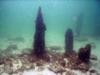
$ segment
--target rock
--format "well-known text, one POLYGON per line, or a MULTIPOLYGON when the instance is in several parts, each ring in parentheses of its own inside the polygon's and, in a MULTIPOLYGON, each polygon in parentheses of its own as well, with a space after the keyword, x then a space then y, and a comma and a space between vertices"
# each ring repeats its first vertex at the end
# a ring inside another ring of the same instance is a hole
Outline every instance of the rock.
POLYGON ((0 74, 3 75, 8 75, 10 74, 3 72, 5 73, 0 74))
POLYGON ((57 63, 50 65, 49 70, 50 70, 56 73, 63 73, 65 70, 62 66, 57 63))
POLYGON ((12 73, 12 67, 11 69, 12 63, 12 61, 10 57, 6 57, 5 59, 4 57, 4 69, 6 73, 12 73))
POLYGON ((95 73, 96 71, 93 69, 90 70, 91 73, 95 73))
POLYGON ((81 70, 85 72, 89 70, 89 65, 85 64, 86 63, 80 63, 82 64, 78 65, 79 70, 81 70))
POLYGON ((4 64, 4 61, 2 57, 0 60, 0 65, 4 64))
POLYGON ((4 72, 4 64, 3 64, 1 65, 0 66, 0 74, 4 72))
POLYGON ((22 66, 22 61, 21 63, 20 59, 16 59, 18 60, 13 60, 12 66, 13 72, 14 72, 21 68, 22 66))
POLYGON ((67 58, 64 58, 65 63, 68 64, 68 62, 69 62, 67 58))
POLYGON ((90 74, 93 75, 98 75, 97 71, 94 69, 90 69, 90 74))
POLYGON ((13 70, 10 65, 5 65, 4 70, 6 73, 12 73, 13 71, 13 70))
POLYGON ((64 67, 66 66, 66 62, 63 60, 58 62, 60 63, 60 65, 64 67))
POLYGON ((90 58, 92 60, 97 60, 97 56, 93 55, 91 55, 90 58))

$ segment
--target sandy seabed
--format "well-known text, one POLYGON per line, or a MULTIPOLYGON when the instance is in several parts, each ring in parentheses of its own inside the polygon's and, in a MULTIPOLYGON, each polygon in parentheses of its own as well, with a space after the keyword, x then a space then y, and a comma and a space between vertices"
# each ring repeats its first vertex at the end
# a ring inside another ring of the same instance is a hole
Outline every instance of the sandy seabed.
MULTIPOLYGON (((25 53, 27 53, 31 51, 30 47, 31 48, 32 41, 30 39, 26 38, 23 41, 23 38, 21 38, 22 40, 19 39, 19 41, 14 40, 13 41, 9 40, 1 40, 0 47, 1 55, 3 55, 3 57, 0 57, 0 75, 100 75, 100 62, 99 58, 98 60, 90 60, 90 64, 80 63, 81 64, 76 64, 77 59, 77 55, 74 55, 74 54, 69 57, 63 57, 62 54, 59 54, 59 51, 63 50, 62 51, 61 53, 63 53, 64 52, 62 47, 58 47, 58 44, 57 46, 53 46, 53 43, 52 46, 54 47, 49 47, 49 50, 50 48, 52 53, 48 54, 50 58, 50 60, 48 61, 41 60, 37 60, 36 57, 32 56, 31 56, 25 53), (6 56, 12 53, 16 55, 14 56, 6 56), (28 40, 30 41, 25 41, 28 40), (23 53, 25 54, 20 54, 23 53), (55 50, 52 50, 53 49, 55 50)), ((100 49, 99 42, 100 44, 100 40, 91 38, 88 38, 88 41, 87 39, 83 40, 76 39, 75 42, 74 46, 77 53, 77 50, 81 47, 82 47, 88 43, 92 44, 92 54, 97 55, 97 57, 99 57, 99 53, 98 50, 100 49)))

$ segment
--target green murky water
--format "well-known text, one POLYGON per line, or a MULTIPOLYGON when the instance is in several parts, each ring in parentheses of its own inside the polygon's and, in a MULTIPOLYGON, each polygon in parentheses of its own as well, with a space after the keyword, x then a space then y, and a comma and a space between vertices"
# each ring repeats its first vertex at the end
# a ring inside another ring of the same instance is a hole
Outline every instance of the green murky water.
MULTIPOLYGON (((98 0, 1 0, 0 3, 0 46, 1 54, 9 45, 10 44, 17 44, 18 46, 17 50, 14 52, 19 52, 27 48, 32 48, 34 32, 35 30, 35 22, 37 14, 38 8, 40 6, 41 6, 43 15, 44 21, 46 25, 47 30, 46 31, 46 45, 47 47, 52 46, 57 46, 62 47, 62 52, 64 49, 64 45, 65 33, 68 28, 72 28, 73 32, 75 36, 74 38, 76 38, 76 28, 79 21, 80 23, 79 16, 81 13, 82 15, 82 21, 81 23, 82 27, 81 27, 79 40, 74 39, 74 48, 77 52, 78 50, 78 49, 88 43, 91 43, 93 48, 92 49, 92 53, 98 56, 99 58, 100 46, 99 48, 100 40, 100 18, 100 1, 98 0), (17 40, 15 38, 16 38, 17 36, 17 40), (12 40, 13 38, 13 41, 12 40), (19 41, 21 42, 18 42, 19 41)), ((3 53, 8 53, 7 51, 3 53)))

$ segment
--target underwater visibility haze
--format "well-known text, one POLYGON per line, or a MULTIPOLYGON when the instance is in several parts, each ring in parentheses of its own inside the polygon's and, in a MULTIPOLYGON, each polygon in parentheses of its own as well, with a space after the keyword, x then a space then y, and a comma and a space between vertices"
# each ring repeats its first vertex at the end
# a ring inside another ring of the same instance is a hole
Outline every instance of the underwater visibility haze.
POLYGON ((63 0, 59 1, 57 0, 50 0, 52 1, 46 0, 41 1, 39 0, 32 0, 26 1, 28 0, 1 0, 0 3, 0 37, 8 39, 6 38, 18 37, 22 37, 22 36, 26 38, 26 37, 31 39, 32 41, 35 29, 35 24, 38 8, 40 6, 41 6, 43 14, 44 21, 46 25, 47 29, 46 34, 46 44, 47 46, 52 45, 59 45, 64 46, 64 37, 65 33, 68 28, 72 28, 73 31, 75 36, 78 34, 84 37, 99 37, 100 35, 100 1, 98 0, 79 0, 73 1, 75 0, 63 0))
POLYGON ((0 0, 0 56, 13 55, 11 54, 17 55, 15 54, 27 53, 31 52, 31 51, 33 47, 37 50, 36 53, 40 52, 41 53, 41 48, 43 51, 45 47, 47 49, 45 50, 53 51, 58 53, 62 53, 65 51, 67 54, 67 48, 70 50, 78 52, 80 49, 80 54, 81 52, 81 50, 87 49, 87 50, 91 49, 91 55, 93 55, 98 58, 98 63, 99 63, 96 67, 100 70, 100 1, 98 0, 0 0), (86 46, 86 48, 83 47, 86 46), (85 45, 88 44, 87 46, 85 45))

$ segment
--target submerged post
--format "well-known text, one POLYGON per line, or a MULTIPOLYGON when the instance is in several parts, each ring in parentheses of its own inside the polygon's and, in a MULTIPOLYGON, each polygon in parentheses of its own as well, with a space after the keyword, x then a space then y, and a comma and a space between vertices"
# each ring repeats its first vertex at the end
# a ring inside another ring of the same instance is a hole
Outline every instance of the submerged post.
POLYGON ((72 29, 69 28, 66 32, 65 37, 65 54, 73 52, 73 33, 72 29))
POLYGON ((79 52, 78 53, 78 57, 81 61, 85 62, 89 62, 90 57, 91 53, 91 46, 92 45, 88 44, 84 47, 86 48, 80 48, 79 52))
POLYGON ((34 40, 34 46, 33 44, 34 50, 34 54, 36 54, 36 56, 40 56, 44 54, 45 52, 45 35, 46 27, 43 20, 43 15, 42 14, 41 7, 39 7, 37 16, 36 21, 35 31, 34 40))

